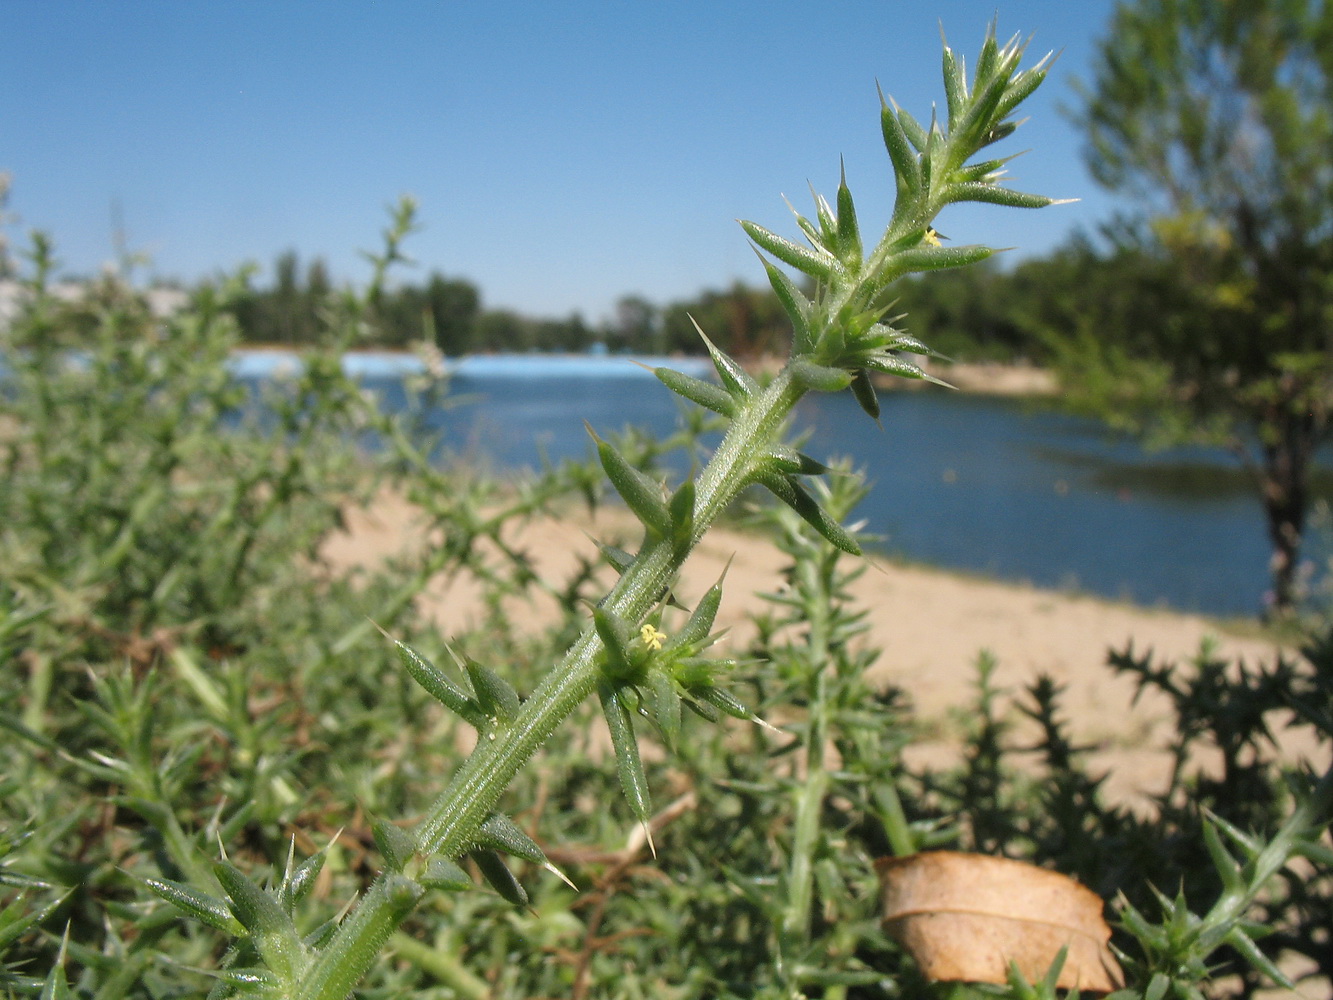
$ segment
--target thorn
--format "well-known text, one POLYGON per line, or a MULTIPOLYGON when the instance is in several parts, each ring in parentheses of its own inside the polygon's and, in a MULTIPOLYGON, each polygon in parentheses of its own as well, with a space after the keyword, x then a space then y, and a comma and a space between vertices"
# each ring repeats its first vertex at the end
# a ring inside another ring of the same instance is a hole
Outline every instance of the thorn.
POLYGON ((776 734, 785 734, 785 732, 778 727, 773 725, 758 715, 751 715, 751 721, 768 730, 776 734))
POLYGON ((646 821, 642 821, 641 824, 651 853, 654 859, 658 858, 652 834, 651 828, 646 821))
POLYGON ((548 861, 543 864, 544 868, 555 875, 573 890, 579 892, 578 887, 557 867, 548 861))
POLYGON ((463 660, 454 649, 452 645, 446 640, 441 640, 443 646, 455 663, 456 667, 466 676, 466 665, 463 660))

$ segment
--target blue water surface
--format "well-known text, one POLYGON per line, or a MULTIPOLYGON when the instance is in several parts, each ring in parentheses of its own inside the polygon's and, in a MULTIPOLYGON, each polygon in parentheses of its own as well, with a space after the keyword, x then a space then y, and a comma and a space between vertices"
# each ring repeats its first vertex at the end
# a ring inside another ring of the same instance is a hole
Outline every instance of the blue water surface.
MULTIPOLYGON (((1113 438, 1096 422, 1011 401, 930 389, 883 394, 880 426, 864 415, 849 394, 808 396, 796 410, 795 428, 810 435, 804 449, 817 458, 847 457, 867 475, 873 489, 857 513, 893 554, 946 567, 1154 605, 1221 615, 1252 615, 1263 609, 1269 553, 1258 496, 1235 474, 1235 459, 1223 451, 1197 448, 1147 454, 1133 441, 1113 438), (1201 486, 1181 488, 1182 474, 1205 473, 1201 486)), ((446 405, 427 414, 429 429, 439 436, 441 451, 502 473, 591 454, 585 421, 603 435, 633 424, 662 438, 680 425, 682 403, 644 368, 625 358, 519 356, 479 356, 452 363, 446 405)), ((407 405, 402 376, 423 369, 400 355, 352 357, 348 364, 390 409, 407 405)), ((639 359, 641 365, 669 364, 702 378, 710 368, 705 360, 639 359)))

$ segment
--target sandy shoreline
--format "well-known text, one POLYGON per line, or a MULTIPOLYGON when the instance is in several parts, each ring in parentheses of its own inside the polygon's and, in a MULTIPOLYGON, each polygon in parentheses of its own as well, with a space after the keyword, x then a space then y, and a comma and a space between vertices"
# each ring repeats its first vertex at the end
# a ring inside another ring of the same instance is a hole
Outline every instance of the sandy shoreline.
MULTIPOLYGON (((1133 647, 1182 664, 1196 654, 1204 641, 1213 641, 1222 656, 1271 661, 1276 651, 1271 641, 1227 635, 1219 623, 1203 616, 1150 609, 915 566, 876 562, 852 587, 857 603, 869 611, 867 642, 884 650, 870 673, 872 680, 904 689, 933 738, 912 749, 918 761, 943 762, 955 755, 960 716, 972 703, 978 652, 988 649, 998 660, 995 684, 1015 695, 1044 672, 1066 688, 1062 704, 1077 741, 1096 745, 1095 767, 1109 771, 1108 793, 1128 802, 1165 784, 1170 759, 1160 749, 1171 728, 1165 702, 1146 697, 1133 704, 1134 686, 1105 667, 1107 649, 1133 647)), ((784 556, 762 538, 727 529, 714 529, 699 546, 683 573, 679 591, 687 605, 714 582, 730 562, 719 625, 734 627, 726 642, 734 649, 746 648, 745 614, 762 604, 754 594, 778 587, 784 556)), ((541 518, 528 523, 506 540, 530 555, 536 572, 560 585, 583 557, 597 555, 589 533, 605 541, 635 542, 634 526, 625 511, 606 507, 591 522, 582 510, 562 519, 541 518)), ((409 506, 395 497, 383 497, 370 510, 350 512, 348 533, 331 542, 326 554, 335 566, 366 565, 424 543, 409 506)), ((433 586, 423 598, 423 611, 448 634, 478 622, 482 609, 480 588, 468 578, 433 586)), ((555 605, 537 601, 513 601, 508 613, 537 627, 552 619, 555 605)))

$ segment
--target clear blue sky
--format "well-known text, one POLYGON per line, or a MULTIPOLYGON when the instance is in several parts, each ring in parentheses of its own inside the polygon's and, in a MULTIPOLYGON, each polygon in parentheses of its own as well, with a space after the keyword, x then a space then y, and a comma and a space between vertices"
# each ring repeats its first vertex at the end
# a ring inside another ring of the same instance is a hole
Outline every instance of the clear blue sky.
POLYGON ((1015 188, 1083 201, 1033 212, 984 207, 950 208, 938 226, 957 243, 979 242, 1042 254, 1079 227, 1094 229, 1115 207, 1093 184, 1081 162, 1081 138, 1057 109, 1073 101, 1070 77, 1087 78, 1093 43, 1106 30, 1111 0, 947 0, 938 3, 823 0, 612 2, 227 0, 7 0, 0 50, 0 170, 13 174, 11 239, 35 227, 52 233, 66 272, 89 274, 112 255, 112 205, 118 205, 130 246, 152 255, 151 274, 190 281, 251 260, 267 280, 274 256, 291 247, 306 261, 322 255, 342 281, 365 278, 358 250, 376 247, 387 205, 406 192, 419 199, 422 230, 407 246, 419 266, 398 276, 411 282, 435 269, 476 282, 486 305, 553 317, 578 311, 594 322, 624 293, 662 303, 762 275, 735 220, 744 217, 795 235, 782 195, 803 211, 810 205, 807 183, 832 196, 842 155, 864 225, 882 225, 890 210, 890 172, 879 138, 877 84, 920 118, 941 102, 939 26, 970 63, 993 15, 1003 36, 1033 33, 1030 55, 1063 52, 1007 151, 1033 150, 1011 165, 1015 188))

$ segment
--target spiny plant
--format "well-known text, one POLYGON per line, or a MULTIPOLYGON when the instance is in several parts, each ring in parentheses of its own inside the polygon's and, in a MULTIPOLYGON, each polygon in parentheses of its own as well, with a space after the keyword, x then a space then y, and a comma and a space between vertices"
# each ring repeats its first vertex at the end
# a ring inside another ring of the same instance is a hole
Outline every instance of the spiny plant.
POLYGON ((593 434, 605 475, 644 528, 637 552, 603 549, 619 580, 594 607, 582 635, 525 698, 495 669, 459 654, 460 682, 405 644, 397 645, 404 667, 423 687, 477 731, 476 747, 411 831, 388 822, 375 823, 374 835, 386 868, 343 920, 302 934, 295 910, 322 862, 322 853, 287 868, 266 888, 224 859, 202 886, 156 878, 148 887, 192 916, 237 938, 217 992, 315 1000, 341 1000, 355 987, 388 939, 430 891, 452 891, 473 886, 459 863, 467 856, 502 897, 523 904, 527 893, 500 856, 546 865, 545 852, 498 807, 503 791, 558 726, 586 700, 596 694, 610 730, 621 785, 633 816, 646 827, 653 807, 637 741, 646 719, 672 743, 686 707, 708 717, 754 715, 727 687, 728 662, 705 657, 722 593, 720 580, 699 599, 683 622, 670 624, 678 570, 710 526, 744 490, 764 486, 838 548, 856 555, 860 546, 801 483, 828 470, 785 441, 786 420, 806 393, 851 390, 872 419, 879 415, 872 375, 931 378, 901 354, 929 355, 926 345, 886 321, 892 281, 906 274, 977 263, 994 252, 984 246, 941 246, 932 222, 949 204, 970 201, 1031 208, 1052 204, 1052 199, 1002 187, 1007 158, 973 159, 1017 128, 1012 114, 1046 77, 1048 61, 1020 70, 1025 47, 1017 38, 1002 45, 990 31, 971 75, 946 45, 943 62, 947 114, 926 124, 881 97, 881 129, 896 179, 895 207, 883 236, 867 251, 844 175, 833 205, 816 195, 814 220, 795 214, 804 245, 751 222, 742 223, 795 330, 790 359, 779 373, 763 385, 701 334, 718 374, 715 384, 660 367, 653 372, 670 390, 730 421, 721 443, 699 473, 669 489, 593 434), (805 287, 777 265, 783 264, 802 275, 805 287))

